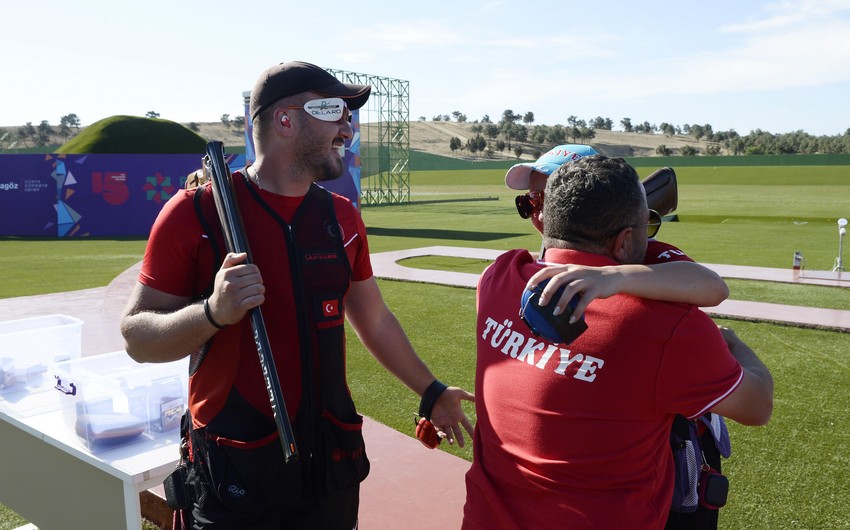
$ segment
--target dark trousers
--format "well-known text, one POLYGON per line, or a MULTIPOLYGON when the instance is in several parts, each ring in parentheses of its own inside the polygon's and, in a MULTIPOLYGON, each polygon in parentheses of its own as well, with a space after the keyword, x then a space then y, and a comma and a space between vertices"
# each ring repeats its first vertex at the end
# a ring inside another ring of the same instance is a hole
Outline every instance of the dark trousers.
POLYGON ((351 488, 330 493, 322 497, 307 498, 296 506, 285 510, 272 513, 249 515, 231 513, 219 505, 219 512, 211 499, 206 499, 204 514, 198 513, 197 506, 193 513, 194 523, 192 529, 197 530, 313 530, 317 529, 330 530, 353 530, 357 528, 357 522, 359 503, 359 484, 351 488))

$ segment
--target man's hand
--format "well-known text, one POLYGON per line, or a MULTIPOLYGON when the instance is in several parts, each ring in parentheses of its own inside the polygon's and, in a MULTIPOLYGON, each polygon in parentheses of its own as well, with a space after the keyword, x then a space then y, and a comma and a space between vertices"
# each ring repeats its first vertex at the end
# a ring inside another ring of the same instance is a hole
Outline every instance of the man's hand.
POLYGON ((450 445, 456 441, 460 447, 464 447, 465 441, 461 427, 469 434, 470 439, 473 435, 473 427, 465 414, 461 405, 462 401, 475 402, 474 395, 458 387, 448 387, 437 400, 432 410, 430 421, 436 429, 437 436, 446 439, 450 445))
POLYGON ((557 307, 554 313, 556 315, 563 313, 564 309, 575 294, 581 295, 572 315, 572 321, 578 320, 582 315, 592 300, 598 298, 607 298, 620 292, 623 275, 616 267, 594 267, 571 264, 545 267, 529 278, 526 289, 532 290, 540 283, 547 279, 551 279, 542 292, 539 299, 540 306, 544 306, 550 303, 555 303, 557 307), (551 300, 561 286, 565 286, 565 290, 560 298, 556 300, 551 300))
POLYGON ((216 322, 222 325, 228 325, 237 323, 242 320, 248 311, 262 304, 265 300, 264 295, 265 289, 258 267, 253 264, 244 264, 248 256, 244 253, 228 253, 223 262, 222 266, 216 274, 213 294, 209 298, 210 310, 216 322))

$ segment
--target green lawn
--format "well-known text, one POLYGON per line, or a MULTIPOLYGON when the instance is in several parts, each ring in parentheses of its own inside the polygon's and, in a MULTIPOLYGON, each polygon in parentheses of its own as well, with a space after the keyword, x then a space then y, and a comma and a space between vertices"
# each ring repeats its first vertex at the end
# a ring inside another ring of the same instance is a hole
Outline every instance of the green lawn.
MULTIPOLYGON (((777 383, 774 417, 766 428, 746 428, 730 422, 734 454, 723 467, 731 479, 730 502, 721 512, 722 529, 849 529, 850 481, 848 473, 850 363, 847 334, 752 322, 718 321, 737 330, 769 366, 777 383)), ((683 248, 694 259, 710 263, 790 268, 795 250, 803 252, 808 269, 830 270, 837 253, 837 217, 850 217, 850 167, 677 168, 680 183, 679 220, 663 225, 658 238, 683 248)), ((411 177, 412 204, 397 206, 366 206, 363 212, 373 252, 438 245, 502 249, 539 247, 539 234, 515 213, 512 193, 503 186, 504 170, 456 172, 414 172, 411 177)), ((0 298, 101 286, 142 257, 144 240, 76 240, 65 241, 0 238, 0 298)), ((475 353, 475 290, 395 281, 379 281, 388 305, 395 311, 421 356, 444 382, 473 388, 475 353)), ((353 336, 349 334, 349 382, 360 411, 411 436, 418 399, 378 366, 353 336)), ((850 310, 850 289, 729 280, 732 298, 850 310)), ((425 257, 406 261, 407 266, 480 272, 486 261, 425 257)), ((0 530, 24 524, 7 513, 0 512, 0 530)), ((471 448, 440 447, 469 460, 471 448)))
POLYGON ((99 239, 76 239, 62 240, 38 238, 33 239, 4 237, 0 239, 0 271, 4 271, 3 279, 0 283, 0 298, 51 293, 106 285, 113 278, 141 259, 146 243, 144 239, 109 240, 99 239))

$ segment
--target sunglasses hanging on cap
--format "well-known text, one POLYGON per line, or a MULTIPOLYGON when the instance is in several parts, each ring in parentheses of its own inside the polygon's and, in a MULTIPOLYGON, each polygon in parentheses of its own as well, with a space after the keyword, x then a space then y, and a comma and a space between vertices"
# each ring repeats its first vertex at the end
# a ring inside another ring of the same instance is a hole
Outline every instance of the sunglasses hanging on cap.
POLYGON ((352 119, 351 113, 348 108, 345 102, 342 98, 321 98, 308 101, 302 106, 288 106, 287 109, 303 110, 313 117, 319 120, 329 122, 337 122, 341 123, 344 120, 350 123, 352 119))

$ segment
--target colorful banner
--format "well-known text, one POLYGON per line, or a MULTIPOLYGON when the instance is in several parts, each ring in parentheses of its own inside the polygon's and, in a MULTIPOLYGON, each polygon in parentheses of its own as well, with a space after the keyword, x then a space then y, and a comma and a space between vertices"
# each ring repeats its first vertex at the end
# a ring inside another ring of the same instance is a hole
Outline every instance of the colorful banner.
MULTIPOLYGON (((4 155, 0 156, 0 235, 25 236, 73 237, 147 236, 160 209, 184 184, 188 174, 201 167, 201 155, 4 155)), ((228 160, 234 169, 244 166, 244 156, 228 160)))
MULTIPOLYGON (((101 237, 146 236, 162 206, 185 184, 186 176, 201 167, 201 155, 0 155, 0 235, 32 237, 101 237)), ((347 197, 358 205, 359 193, 349 177, 323 183, 324 187, 347 197)), ((226 160, 231 170, 240 170, 246 166, 246 155, 228 155, 226 160)), ((359 157, 346 150, 346 167, 356 165, 359 173, 359 157)))

